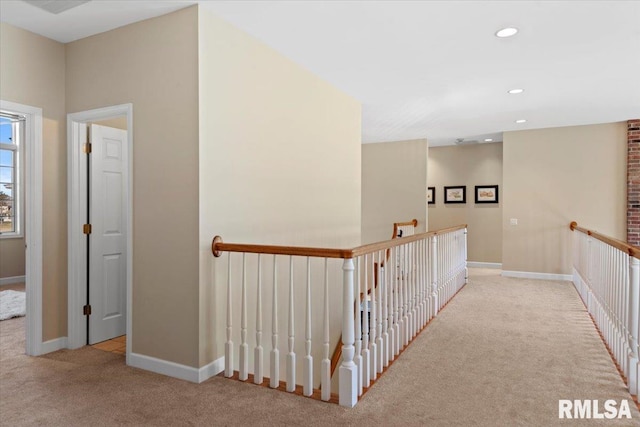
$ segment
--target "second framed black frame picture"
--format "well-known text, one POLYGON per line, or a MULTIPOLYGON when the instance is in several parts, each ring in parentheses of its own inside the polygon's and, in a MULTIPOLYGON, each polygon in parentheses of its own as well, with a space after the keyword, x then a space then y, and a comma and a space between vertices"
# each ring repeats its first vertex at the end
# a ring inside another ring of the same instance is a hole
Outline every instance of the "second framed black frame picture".
POLYGON ((444 204, 462 204, 466 203, 466 186, 444 186, 444 204))

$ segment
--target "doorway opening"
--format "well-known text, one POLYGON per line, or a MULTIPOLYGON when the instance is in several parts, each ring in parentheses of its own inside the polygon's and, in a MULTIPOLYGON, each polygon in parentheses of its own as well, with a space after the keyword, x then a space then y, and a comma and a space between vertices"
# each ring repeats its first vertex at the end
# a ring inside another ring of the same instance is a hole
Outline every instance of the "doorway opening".
POLYGON ((47 352, 59 345, 58 339, 47 343, 42 342, 42 109, 12 102, 0 100, 0 110, 4 119, 2 127, 8 126, 0 144, 0 183, 3 202, 0 208, 2 219, 0 227, 4 254, 12 253, 11 257, 22 257, 24 264, 22 278, 14 272, 9 278, 5 277, 4 284, 13 285, 24 281, 26 318, 25 322, 26 354, 31 355, 39 355, 47 352))
POLYGON ((69 204, 68 208, 69 270, 68 313, 68 348, 76 348, 117 338, 126 348, 127 364, 131 353, 132 235, 132 139, 133 120, 131 103, 116 106, 68 114, 68 184, 69 204))
POLYGON ((3 337, 1 338, 5 343, 2 350, 20 351, 20 343, 26 335, 25 321, 26 311, 26 280, 25 266, 26 260, 24 214, 25 207, 24 200, 24 174, 25 124, 26 118, 17 112, 6 110, 0 110, 0 255, 0 321, 2 321, 3 337), (11 331, 10 335, 5 335, 7 330, 11 331), (12 348, 6 348, 8 343, 12 348))

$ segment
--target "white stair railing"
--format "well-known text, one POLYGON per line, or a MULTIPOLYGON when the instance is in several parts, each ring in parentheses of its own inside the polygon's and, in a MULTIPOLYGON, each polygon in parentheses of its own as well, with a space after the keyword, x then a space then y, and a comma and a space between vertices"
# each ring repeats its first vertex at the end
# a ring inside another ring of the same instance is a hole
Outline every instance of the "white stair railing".
POLYGON ((638 335, 640 328, 639 306, 640 302, 640 249, 593 231, 578 226, 576 222, 571 222, 570 227, 573 232, 573 282, 587 309, 599 330, 613 357, 626 378, 629 391, 632 395, 639 396, 640 386, 638 359, 639 350, 638 335))
POLYGON ((331 390, 337 391, 339 405, 352 408, 361 396, 437 313, 466 283, 466 225, 449 229, 419 234, 349 249, 307 248, 223 243, 219 236, 214 239, 212 250, 216 258, 226 251, 226 311, 225 376, 232 377, 237 368, 240 380, 262 384, 268 379, 268 386, 308 396, 316 396, 325 401, 336 399, 331 390), (263 325, 264 302, 263 287, 271 288, 271 332, 272 342, 267 371, 262 343, 263 325), (333 325, 333 340, 341 332, 341 356, 336 383, 332 384, 330 352, 333 325), (279 307, 286 297, 287 323, 287 337, 279 337, 279 307), (280 339, 286 340, 287 354, 283 361, 279 358, 280 339), (233 313, 240 313, 239 330, 235 330, 233 313), (254 352, 249 352, 249 341, 248 336, 255 336, 254 352), (251 310, 255 310, 255 323, 247 321, 251 310), (281 363, 283 363, 285 383, 280 382, 281 363), (303 354, 301 367, 296 362, 296 354, 303 354), (282 277, 277 273, 284 268, 289 273, 282 277), (250 324, 255 324, 255 334, 250 334, 250 324), (236 359, 234 348, 239 341, 238 355, 236 359), (305 339, 296 340, 296 332, 305 339), (323 344, 313 346, 314 341, 323 344), (340 320, 338 329, 335 320, 340 320))

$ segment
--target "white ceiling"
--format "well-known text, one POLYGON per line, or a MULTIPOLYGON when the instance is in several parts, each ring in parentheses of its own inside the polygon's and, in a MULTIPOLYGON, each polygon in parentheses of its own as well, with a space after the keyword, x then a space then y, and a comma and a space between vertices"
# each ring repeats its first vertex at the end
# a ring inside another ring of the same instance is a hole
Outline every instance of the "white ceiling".
POLYGON ((126 1, 94 0, 58 15, 49 14, 19 0, 1 0, 0 20, 62 42, 71 41, 198 3, 211 10, 359 100, 363 106, 362 131, 363 143, 428 138, 431 146, 451 144, 458 138, 500 140, 503 131, 621 121, 640 117, 640 1, 191 1, 126 1), (500 40, 493 33, 506 26, 516 26, 520 31, 515 37, 500 40), (522 87, 526 92, 511 96, 507 90, 522 87), (514 122, 521 118, 528 120, 523 125, 514 122))

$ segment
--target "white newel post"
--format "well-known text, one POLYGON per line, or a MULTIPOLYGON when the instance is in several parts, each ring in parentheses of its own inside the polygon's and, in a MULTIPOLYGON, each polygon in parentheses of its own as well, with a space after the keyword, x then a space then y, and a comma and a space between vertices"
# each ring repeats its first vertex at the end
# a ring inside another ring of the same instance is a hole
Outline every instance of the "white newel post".
POLYGON ((432 298, 432 305, 433 303, 432 312, 432 316, 435 317, 438 312, 438 305, 437 282, 437 252, 437 238, 435 235, 431 237, 431 244, 432 248, 431 255, 431 276, 432 298))
POLYGON ((356 290, 355 294, 356 298, 355 325, 355 359, 358 375, 358 396, 362 395, 363 391, 363 374, 362 369, 363 365, 361 351, 362 353, 362 332, 361 328, 362 314, 362 302, 360 297, 361 293, 360 287, 361 279, 361 273, 360 258, 356 258, 356 273, 355 278, 356 290))
POLYGON ((345 259, 343 265, 343 288, 342 339, 343 343, 342 350, 342 362, 339 371, 339 405, 346 407, 354 407, 357 402, 357 368, 353 360, 355 351, 354 342, 354 264, 352 259, 345 259))
POLYGON ((640 291, 640 260, 631 256, 629 260, 629 304, 628 317, 629 339, 628 369, 629 387, 630 394, 638 395, 638 368, 639 364, 638 349, 639 317, 640 291))

